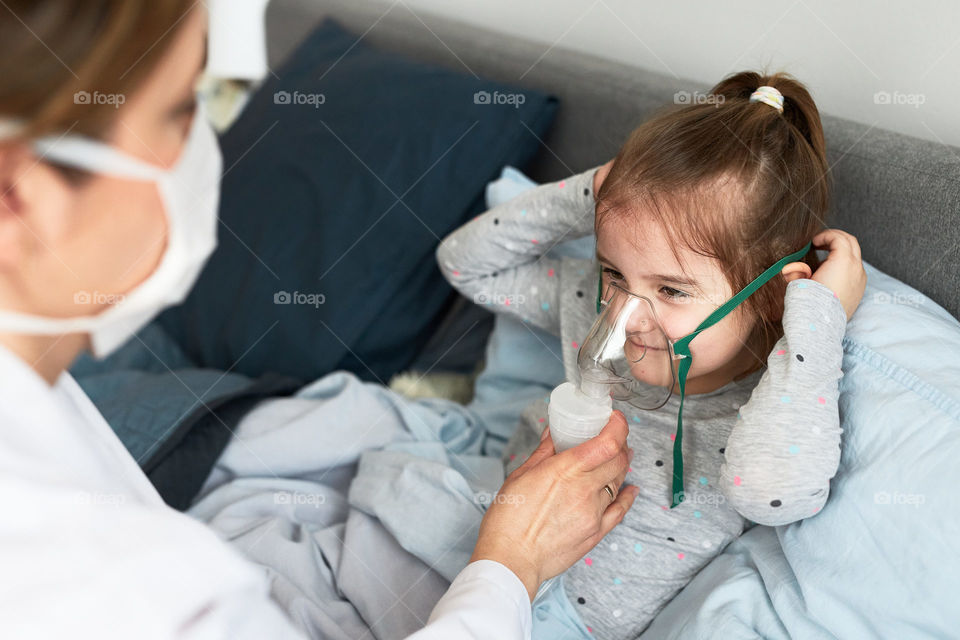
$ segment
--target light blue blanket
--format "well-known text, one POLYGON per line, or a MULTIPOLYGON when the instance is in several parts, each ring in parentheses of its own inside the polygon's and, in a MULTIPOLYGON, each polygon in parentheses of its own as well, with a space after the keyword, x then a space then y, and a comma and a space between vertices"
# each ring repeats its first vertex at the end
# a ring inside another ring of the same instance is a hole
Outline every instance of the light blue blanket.
POLYGON ((334 373, 320 379, 292 397, 265 401, 244 417, 189 513, 215 530, 251 560, 263 566, 271 580, 271 594, 309 638, 345 640, 368 637, 384 640, 401 639, 423 626, 451 580, 468 562, 484 507, 504 479, 501 461, 480 454, 485 436, 482 426, 462 405, 442 400, 411 401, 377 384, 361 382, 350 373, 334 373))
MULTIPOLYGON (((956 541, 960 526, 960 467, 954 458, 960 451, 960 323, 946 311, 914 289, 865 263, 869 283, 860 305, 847 327, 841 385, 842 460, 826 507, 816 516, 783 528, 754 527, 717 557, 662 611, 642 636, 644 640, 675 638, 937 638, 958 637, 960 609, 954 605, 960 586, 960 558, 956 541)), ((514 408, 513 402, 549 391, 562 377, 557 340, 510 318, 499 317, 487 355, 488 365, 476 389, 480 405, 472 407, 493 433, 515 425, 500 407, 514 408)), ((489 207, 536 185, 519 172, 509 169, 487 189, 489 207)), ((592 237, 557 248, 581 257, 592 250, 592 237)))
MULTIPOLYGON (((474 402, 468 408, 444 401, 411 401, 342 373, 324 377, 293 398, 266 402, 246 418, 192 511, 270 571, 274 596, 313 638, 357 638, 368 632, 378 638, 402 638, 422 624, 452 578, 468 563, 483 512, 504 478, 499 455, 525 404, 547 392, 563 378, 557 339, 511 319, 498 316, 474 402)), ((645 640, 699 638, 947 638, 960 629, 960 609, 955 606, 960 570, 957 535, 960 530, 960 467, 953 458, 960 449, 960 322, 918 292, 866 265, 870 283, 845 336, 841 407, 843 455, 827 506, 815 517, 781 528, 754 527, 710 563, 655 619, 641 637, 645 640)), ((533 612, 546 638, 578 637, 573 610, 548 594, 533 612)), ((533 185, 513 170, 488 189, 488 205, 533 185)), ((591 247, 588 238, 559 250, 582 254, 591 247)))

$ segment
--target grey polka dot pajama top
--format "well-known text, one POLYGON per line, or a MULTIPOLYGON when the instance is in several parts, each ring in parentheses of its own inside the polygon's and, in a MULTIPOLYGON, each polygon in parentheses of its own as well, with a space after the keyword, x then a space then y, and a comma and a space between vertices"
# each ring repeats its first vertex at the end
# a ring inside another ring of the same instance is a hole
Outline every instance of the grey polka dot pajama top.
MULTIPOLYGON (((831 289, 811 279, 798 279, 787 285, 782 337, 768 356, 765 368, 709 393, 687 396, 684 405, 684 502, 670 509, 673 439, 676 431, 679 396, 673 396, 660 410, 643 411, 615 401, 630 425, 629 444, 636 452, 626 481, 641 488, 639 496, 621 524, 563 576, 564 591, 586 626, 598 638, 635 638, 669 600, 693 578, 698 571, 752 524, 783 525, 815 515, 825 502, 841 456, 838 396, 846 313, 831 289)), ((438 263, 448 280, 467 298, 486 302, 496 312, 507 313, 560 336, 566 377, 576 381, 578 347, 596 317, 597 266, 595 261, 545 256, 550 247, 594 232, 593 168, 564 180, 536 187, 474 219, 444 239, 437 252, 438 263)), ((536 447, 547 416, 546 397, 526 408, 504 458, 508 473, 536 447)))

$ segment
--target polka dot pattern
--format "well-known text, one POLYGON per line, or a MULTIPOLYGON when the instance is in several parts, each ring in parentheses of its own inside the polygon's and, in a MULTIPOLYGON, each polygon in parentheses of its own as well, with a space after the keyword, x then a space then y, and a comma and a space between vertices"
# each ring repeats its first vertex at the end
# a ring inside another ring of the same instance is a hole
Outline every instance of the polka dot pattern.
MULTIPOLYGON (((765 485, 765 479, 735 466, 749 453, 740 443, 733 455, 727 458, 723 440, 705 437, 692 416, 690 430, 684 432, 685 454, 698 462, 688 464, 685 479, 687 501, 671 510, 669 499, 672 446, 678 436, 664 428, 662 420, 650 418, 655 414, 620 405, 632 427, 631 445, 637 447, 636 470, 630 466, 631 483, 644 486, 632 512, 613 533, 570 571, 572 575, 591 576, 583 589, 571 590, 571 600, 583 608, 584 620, 597 625, 596 633, 607 632, 611 626, 631 624, 637 615, 625 601, 604 601, 590 585, 609 590, 614 586, 636 587, 637 567, 656 566, 683 576, 698 568, 730 541, 727 531, 717 527, 717 508, 731 509, 729 502, 724 506, 694 499, 719 493, 720 477, 744 493, 760 493, 760 504, 785 513, 792 494, 772 492, 765 485), (664 484, 659 494, 656 483, 664 484), (649 524, 646 531, 637 525, 649 524), (734 473, 748 473, 742 477, 734 473)), ((501 306, 513 305, 530 313, 529 321, 542 324, 537 311, 559 313, 561 301, 565 307, 593 310, 597 272, 564 264, 562 274, 557 267, 533 266, 534 278, 516 294, 525 294, 526 307, 511 296, 501 306), (573 275, 576 285, 567 278, 573 275)), ((523 210, 498 209, 496 217, 486 217, 481 232, 506 238, 503 246, 518 252, 537 253, 551 246, 556 236, 542 230, 554 221, 535 219, 568 215, 548 200, 529 200, 523 210)), ((788 326, 797 333, 770 354, 770 367, 788 368, 807 375, 818 367, 819 352, 808 343, 834 333, 840 319, 835 313, 826 315, 821 308, 788 326)), ((769 396, 774 409, 786 412, 811 406, 822 416, 824 408, 837 406, 828 389, 785 385, 769 396)), ((807 432, 801 424, 793 441, 774 440, 774 452, 782 459, 788 455, 801 462, 817 450, 809 444, 821 430, 817 424, 809 424, 807 432)), ((745 417, 740 408, 748 398, 724 397, 718 408, 727 420, 735 410, 738 429, 747 430, 758 425, 760 404, 751 406, 751 415, 745 417)), ((559 180, 555 187, 567 193, 553 193, 554 199, 586 204, 581 198, 592 200, 592 191, 583 180, 559 180)), ((565 327, 564 361, 581 346, 577 341, 587 334, 565 327)), ((823 287, 808 280, 790 283, 794 288, 807 290, 804 296, 818 295, 831 302, 823 293, 823 287)), ((687 416, 698 414, 687 408, 683 425, 687 428, 687 416)), ((446 269, 456 278, 462 278, 460 271, 446 269)), ((510 278, 505 270, 500 283, 510 278)), ((688 395, 688 407, 696 402, 688 395)), ((511 462, 519 456, 510 454, 511 462)), ((447 241, 454 247, 455 238, 447 241)), ((536 421, 545 423, 543 416, 536 421)))

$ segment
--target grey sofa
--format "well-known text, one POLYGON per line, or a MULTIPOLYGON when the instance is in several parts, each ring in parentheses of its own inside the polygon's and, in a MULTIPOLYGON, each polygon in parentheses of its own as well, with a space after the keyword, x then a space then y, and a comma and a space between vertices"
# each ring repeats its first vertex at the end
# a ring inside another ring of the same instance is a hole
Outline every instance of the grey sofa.
MULTIPOLYGON (((608 160, 615 154, 626 135, 654 110, 671 101, 676 90, 705 90, 709 87, 576 52, 519 39, 410 9, 405 4, 366 0, 273 0, 268 9, 268 41, 270 65, 276 67, 325 16, 334 17, 369 43, 414 58, 497 80, 532 87, 552 93, 561 100, 557 119, 529 173, 537 181, 554 180, 608 160)), ((911 285, 960 318, 960 149, 825 115, 824 122, 833 182, 833 205, 827 225, 848 231, 859 239, 865 259, 879 269, 911 285)))
MULTIPOLYGON (((403 3, 385 3, 378 0, 273 0, 267 15, 271 66, 277 67, 321 19, 331 16, 375 46, 414 58, 497 80, 547 91, 560 99, 558 117, 528 173, 538 181, 555 180, 607 160, 615 154, 626 135, 654 110, 671 101, 676 90, 704 90, 709 87, 563 49, 522 40, 419 12, 414 14, 403 3)), ((958 318, 960 312, 960 149, 824 115, 834 194, 828 225, 849 231, 859 238, 866 261, 922 292, 958 318)), ((755 601, 767 598, 761 581, 791 570, 789 564, 776 562, 779 545, 775 536, 752 539, 753 549, 770 565, 756 575, 755 601), (772 546, 755 545, 767 539, 772 546)), ((644 637, 659 638, 678 619, 677 610, 695 611, 715 572, 697 590, 685 589, 675 599, 674 615, 658 617, 644 637)), ((721 559, 734 572, 740 566, 725 554, 721 559)), ((790 583, 792 578, 784 573, 782 583, 790 583)), ((745 554, 746 563, 756 556, 745 554)))

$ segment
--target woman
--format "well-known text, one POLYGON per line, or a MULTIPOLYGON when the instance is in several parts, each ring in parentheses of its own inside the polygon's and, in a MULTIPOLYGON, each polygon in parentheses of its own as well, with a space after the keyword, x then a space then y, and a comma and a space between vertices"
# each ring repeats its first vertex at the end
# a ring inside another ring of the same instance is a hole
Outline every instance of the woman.
MULTIPOLYGON (((139 467, 65 369, 87 347, 101 357, 111 352, 164 308, 183 299, 214 246, 221 160, 211 129, 197 113, 192 89, 204 60, 206 16, 186 0, 8 0, 0 27, 0 387, 0 497, 8 512, 0 524, 0 561, 5 573, 0 599, 3 636, 194 637, 295 637, 295 630, 268 596, 264 574, 243 560, 200 523, 166 507, 139 467)), ((485 515, 471 563, 454 582, 417 638, 517 638, 529 634, 530 602, 541 582, 571 566, 619 522, 637 494, 632 486, 618 492, 628 465, 625 421, 618 413, 596 439, 556 456, 548 432, 532 457, 507 479, 500 493, 522 499, 498 500, 485 515)))

